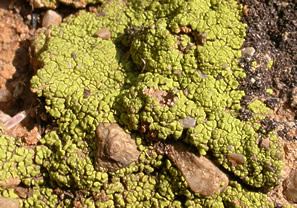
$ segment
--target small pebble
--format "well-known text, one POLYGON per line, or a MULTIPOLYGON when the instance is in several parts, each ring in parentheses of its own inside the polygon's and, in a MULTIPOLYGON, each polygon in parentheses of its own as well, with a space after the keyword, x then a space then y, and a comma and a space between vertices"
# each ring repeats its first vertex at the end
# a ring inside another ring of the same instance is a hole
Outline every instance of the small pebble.
POLYGON ((195 127, 196 125, 196 120, 193 118, 189 116, 188 116, 184 119, 180 119, 179 121, 182 127, 188 129, 186 128, 195 127))
POLYGON ((252 57, 254 55, 255 51, 256 50, 252 47, 246 47, 248 48, 243 48, 242 51, 242 55, 248 57, 252 57))
POLYGON ((12 96, 9 90, 5 89, 4 90, 0 90, 0 103, 3 102, 7 102, 11 100, 12 96))
POLYGON ((231 164, 236 167, 237 166, 243 164, 244 164, 244 155, 236 153, 232 153, 228 155, 228 159, 231 164))
POLYGON ((106 40, 110 39, 111 35, 110 31, 108 29, 104 28, 99 30, 96 32, 96 35, 104 40, 106 40))
POLYGON ((42 27, 48 27, 49 25, 53 25, 61 23, 62 19, 61 15, 56 12, 52 10, 48 10, 43 17, 42 22, 42 27))

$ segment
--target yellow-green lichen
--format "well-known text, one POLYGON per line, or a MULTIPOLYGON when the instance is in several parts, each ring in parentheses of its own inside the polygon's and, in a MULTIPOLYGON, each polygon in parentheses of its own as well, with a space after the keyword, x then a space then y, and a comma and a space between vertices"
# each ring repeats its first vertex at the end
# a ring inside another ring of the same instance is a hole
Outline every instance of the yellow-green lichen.
MULTIPOLYGON (((72 16, 59 25, 53 26, 36 37, 33 43, 33 51, 40 68, 31 80, 32 90, 45 99, 45 109, 54 118, 57 128, 47 133, 33 152, 22 149, 18 150, 15 157, 20 169, 25 173, 24 184, 33 190, 33 195, 22 201, 23 207, 199 207, 236 207, 241 204, 247 207, 270 207, 265 194, 250 192, 236 182, 232 182, 223 193, 205 197, 192 192, 179 170, 171 162, 161 148, 155 147, 170 140, 180 140, 195 147, 201 155, 211 155, 223 169, 231 173, 241 182, 251 187, 262 188, 271 188, 279 181, 282 164, 281 160, 282 152, 276 136, 272 133, 265 135, 259 132, 260 121, 271 112, 262 102, 256 100, 247 107, 254 115, 247 121, 239 121, 237 112, 241 107, 240 102, 245 93, 238 89, 238 79, 246 76, 236 60, 241 56, 240 48, 244 40, 246 25, 241 22, 242 6, 233 0, 147 1, 136 0, 130 1, 110 0, 97 10, 96 14, 82 11, 76 17, 72 16), (102 167, 95 169, 95 130, 98 123, 118 123, 134 138, 141 153, 138 160, 123 168, 111 173, 102 167), (47 183, 37 185, 31 181, 29 176, 38 174, 40 169, 44 170, 47 183), (97 32, 103 29, 111 34, 109 38, 101 38, 97 32), (32 153, 34 160, 26 159, 23 163, 21 156, 32 153)), ((6 154, 1 153, 0 158, 5 158, 14 153, 15 147, 5 142, 6 154)))

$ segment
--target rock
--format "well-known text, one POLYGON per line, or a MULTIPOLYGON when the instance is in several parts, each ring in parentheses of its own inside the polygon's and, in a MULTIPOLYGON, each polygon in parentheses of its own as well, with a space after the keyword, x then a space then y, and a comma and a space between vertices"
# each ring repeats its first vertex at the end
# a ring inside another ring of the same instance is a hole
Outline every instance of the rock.
POLYGON ((99 30, 96 32, 96 35, 104 40, 106 40, 110 39, 111 35, 111 33, 108 29, 104 28, 99 30))
POLYGON ((232 153, 228 155, 228 159, 231 164, 236 167, 238 165, 244 164, 245 160, 244 162, 244 155, 236 153, 232 153))
POLYGON ((12 96, 9 90, 5 89, 6 90, 0 90, 0 103, 3 102, 7 102, 11 100, 12 96))
POLYGON ((196 120, 193 118, 189 116, 188 116, 184 119, 179 119, 179 121, 182 127, 188 129, 186 128, 195 127, 196 125, 196 120))
POLYGON ((166 144, 166 147, 168 150, 167 156, 181 172, 187 182, 189 186, 192 191, 200 194, 203 196, 210 196, 218 191, 222 191, 228 186, 229 180, 226 174, 221 171, 212 161, 203 156, 198 156, 198 153, 191 151, 191 147, 187 147, 186 145, 181 142, 176 142, 171 144, 166 144))
POLYGON ((256 50, 252 47, 246 47, 248 48, 243 48, 242 51, 242 55, 248 57, 252 57, 254 55, 255 51, 256 50))
POLYGON ((0 109, 0 125, 5 123, 6 122, 11 119, 11 116, 10 116, 2 111, 0 109))
POLYGON ((18 208, 20 207, 19 200, 20 199, 14 199, 2 197, 0 197, 0 207, 3 208, 18 208))
POLYGON ((291 201, 297 203, 297 169, 292 169, 294 170, 291 170, 289 177, 285 180, 283 184, 284 188, 284 190, 283 194, 291 201))
POLYGON ((131 163, 138 160, 140 153, 137 148, 134 138, 133 140, 130 135, 125 132, 118 124, 100 123, 97 127, 96 132, 97 136, 96 141, 97 150, 96 151, 95 158, 96 166, 98 166, 106 168, 110 171, 115 171, 122 168, 127 167, 131 163))
POLYGON ((56 12, 52 10, 48 10, 43 17, 42 22, 42 27, 46 27, 50 25, 53 25, 61 23, 62 19, 61 15, 56 12))
POLYGON ((2 181, 1 185, 0 183, 0 188, 7 188, 5 189, 15 187, 19 185, 21 181, 20 178, 9 178, 9 179, 2 181))

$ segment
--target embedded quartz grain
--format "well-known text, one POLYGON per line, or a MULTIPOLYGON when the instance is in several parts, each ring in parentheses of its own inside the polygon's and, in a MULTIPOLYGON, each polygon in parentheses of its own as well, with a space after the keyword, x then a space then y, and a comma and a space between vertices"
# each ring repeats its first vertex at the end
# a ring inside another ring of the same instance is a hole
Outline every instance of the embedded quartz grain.
POLYGON ((175 142, 177 143, 167 144, 168 152, 168 156, 178 168, 187 181, 189 186, 191 190, 204 196, 208 196, 212 195, 218 191, 222 191, 228 186, 229 180, 226 174, 221 171, 215 164, 204 156, 200 156, 192 151, 190 151, 190 148, 186 146, 181 142, 175 142))
POLYGON ((189 116, 188 116, 184 119, 180 119, 179 121, 182 127, 186 129, 191 127, 195 127, 196 125, 196 120, 193 118, 189 116))
POLYGON ((96 145, 97 143, 96 157, 96 161, 98 166, 106 168, 110 171, 115 171, 122 168, 127 167, 131 163, 137 160, 140 154, 141 153, 137 150, 137 146, 134 139, 128 134, 117 124, 102 123, 98 125, 96 131, 97 137, 96 145))

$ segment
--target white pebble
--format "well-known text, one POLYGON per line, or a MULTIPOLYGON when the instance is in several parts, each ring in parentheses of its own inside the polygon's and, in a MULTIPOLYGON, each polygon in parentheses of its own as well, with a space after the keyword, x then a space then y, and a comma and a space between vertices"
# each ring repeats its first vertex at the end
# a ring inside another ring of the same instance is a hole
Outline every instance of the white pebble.
POLYGON ((242 50, 242 54, 243 56, 252 57, 254 55, 255 51, 256 50, 252 47, 246 47, 248 48, 243 48, 242 50))

